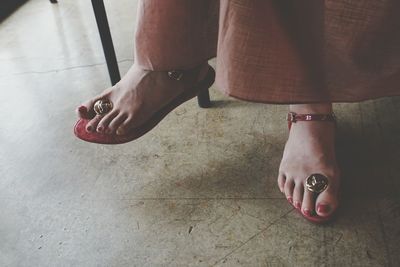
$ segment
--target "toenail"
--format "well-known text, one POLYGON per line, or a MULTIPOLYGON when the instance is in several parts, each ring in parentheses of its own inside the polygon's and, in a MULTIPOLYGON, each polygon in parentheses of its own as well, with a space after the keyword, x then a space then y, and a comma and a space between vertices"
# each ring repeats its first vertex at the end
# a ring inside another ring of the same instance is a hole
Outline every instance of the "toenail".
POLYGON ((124 134, 124 130, 120 128, 118 128, 116 132, 118 136, 119 135, 123 135, 124 134))
POLYGON ((310 211, 311 210, 305 209, 303 209, 303 214, 309 217, 313 216, 312 215, 310 211))
POLYGON ((97 130, 100 132, 102 132, 104 128, 101 126, 99 126, 97 130))
POLYGON ((301 204, 299 202, 295 202, 295 204, 294 204, 297 209, 300 209, 301 208, 301 204))
POLYGON ((93 131, 93 127, 92 126, 88 126, 87 129, 90 133, 91 132, 93 131))
POLYGON ((85 106, 80 106, 78 109, 79 112, 83 113, 87 112, 87 110, 85 106))
POLYGON ((325 213, 325 214, 330 212, 331 209, 329 205, 325 204, 319 204, 317 207, 318 214, 319 213, 325 213))
POLYGON ((293 201, 292 197, 288 197, 287 199, 292 205, 293 203, 293 201))

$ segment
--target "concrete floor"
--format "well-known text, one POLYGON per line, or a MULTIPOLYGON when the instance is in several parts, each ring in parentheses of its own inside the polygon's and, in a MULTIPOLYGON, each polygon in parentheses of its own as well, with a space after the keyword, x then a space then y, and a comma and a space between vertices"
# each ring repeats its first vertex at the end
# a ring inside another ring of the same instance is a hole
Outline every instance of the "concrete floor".
MULTIPOLYGON (((71 131, 76 119, 74 109, 82 101, 103 90, 109 83, 98 34, 89 1, 62 1, 56 6, 47 1, 31 0, 0 25, 0 86, 2 94, 0 138, 1 149, 0 156, 0 266, 400 266, 400 201, 399 197, 400 147, 400 98, 388 98, 360 103, 335 105, 339 121, 338 150, 344 178, 342 205, 337 221, 327 226, 316 226, 306 221, 289 205, 276 186, 276 175, 287 132, 285 120, 286 106, 255 104, 229 98, 212 89, 213 109, 199 109, 193 99, 174 111, 152 131, 138 140, 125 145, 105 146, 86 143, 75 138, 71 131)), ((120 0, 106 3, 121 70, 123 74, 132 62, 132 51, 136 1, 120 0)))

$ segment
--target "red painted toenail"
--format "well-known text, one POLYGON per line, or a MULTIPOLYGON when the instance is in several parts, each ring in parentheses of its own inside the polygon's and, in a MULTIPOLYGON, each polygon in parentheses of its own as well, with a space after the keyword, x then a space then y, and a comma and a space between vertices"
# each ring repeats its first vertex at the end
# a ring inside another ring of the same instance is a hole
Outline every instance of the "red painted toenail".
POLYGON ((84 106, 80 106, 78 109, 78 111, 82 113, 86 113, 87 111, 86 107, 84 106))
POLYGON ((325 204, 321 204, 317 206, 317 209, 318 213, 329 213, 331 209, 329 205, 325 204))
POLYGON ((299 202, 295 202, 295 206, 298 210, 299 209, 301 208, 301 204, 299 202))
POLYGON ((99 132, 102 132, 104 128, 101 126, 99 126, 98 129, 99 132))
POLYGON ((313 216, 312 215, 310 211, 311 210, 304 209, 303 212, 303 214, 309 217, 313 216))
POLYGON ((288 197, 287 199, 292 205, 293 203, 293 201, 292 197, 288 197))
POLYGON ((93 127, 92 126, 88 126, 87 129, 90 133, 91 132, 93 131, 93 127))

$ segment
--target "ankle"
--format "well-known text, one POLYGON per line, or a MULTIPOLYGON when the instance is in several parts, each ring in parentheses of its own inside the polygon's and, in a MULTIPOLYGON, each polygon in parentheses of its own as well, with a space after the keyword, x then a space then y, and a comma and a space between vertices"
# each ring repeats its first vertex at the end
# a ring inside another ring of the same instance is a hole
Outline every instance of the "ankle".
POLYGON ((202 81, 208 72, 209 68, 208 60, 192 68, 181 70, 184 72, 184 76, 183 80, 190 83, 202 81))
POLYGON ((333 111, 332 103, 317 103, 315 104, 298 104, 290 105, 289 107, 289 111, 294 112, 300 114, 325 114, 332 113, 333 111))

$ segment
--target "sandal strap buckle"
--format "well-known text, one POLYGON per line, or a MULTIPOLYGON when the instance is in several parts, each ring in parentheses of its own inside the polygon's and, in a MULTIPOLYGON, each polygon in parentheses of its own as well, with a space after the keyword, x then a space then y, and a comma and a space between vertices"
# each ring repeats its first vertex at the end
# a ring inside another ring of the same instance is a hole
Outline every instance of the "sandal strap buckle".
POLYGON ((182 79, 183 75, 183 71, 175 70, 171 70, 173 71, 168 71, 168 75, 169 77, 178 81, 182 79))
POLYGON ((292 112, 289 112, 287 115, 287 121, 294 122, 296 122, 296 113, 292 112))

